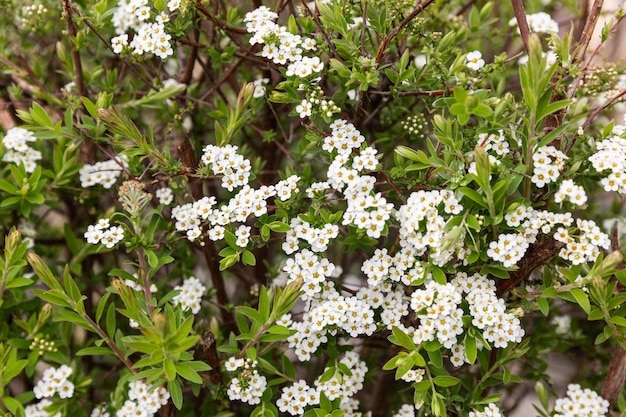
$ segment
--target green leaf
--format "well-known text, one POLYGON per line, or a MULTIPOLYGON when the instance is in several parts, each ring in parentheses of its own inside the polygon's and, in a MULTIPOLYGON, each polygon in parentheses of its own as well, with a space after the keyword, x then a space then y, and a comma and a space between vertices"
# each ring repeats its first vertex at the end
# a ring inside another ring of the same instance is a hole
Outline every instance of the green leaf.
POLYGON ((199 384, 202 384, 202 379, 196 371, 185 363, 177 363, 175 366, 177 373, 188 381, 199 384))
POLYGON ((587 295, 583 290, 579 288, 576 288, 569 291, 571 295, 575 298, 576 301, 587 314, 589 314, 591 309, 590 303, 587 295))
POLYGON ((415 349, 415 345, 411 338, 405 333, 397 327, 393 325, 392 331, 393 335, 388 337, 391 342, 397 345, 401 346, 410 351, 412 351, 415 349))
POLYGON ((538 113, 536 117, 538 121, 544 118, 548 115, 567 107, 572 103, 572 100, 561 100, 552 103, 542 108, 538 113))
POLYGON ((460 379, 456 378, 452 376, 447 376, 441 375, 443 376, 436 376, 433 378, 433 382, 437 385, 443 387, 448 387, 456 385, 460 382, 460 379))
POLYGON ((484 196, 472 189, 467 187, 461 187, 457 190, 460 192, 465 196, 467 197, 481 206, 486 208, 488 205, 484 196))
POLYGON ((547 317, 549 313, 549 303, 547 299, 542 297, 539 297, 536 299, 538 307, 542 314, 547 317))
POLYGON ((237 306, 236 310, 247 317, 254 322, 259 323, 257 324, 263 325, 265 322, 263 315, 256 310, 250 307, 244 306, 237 306))
POLYGON ((245 266, 246 265, 255 266, 256 264, 256 259, 253 253, 248 250, 244 250, 242 253, 242 260, 245 266))
POLYGON ((105 346, 101 347, 89 347, 81 349, 77 352, 76 353, 77 356, 81 356, 102 355, 111 355, 115 353, 108 347, 103 347, 105 346))
POLYGON ((183 401, 183 397, 181 385, 177 378, 172 380, 168 381, 168 389, 170 393, 173 403, 179 411, 182 407, 183 401))
POLYGON ((34 283, 32 279, 22 277, 18 277, 13 279, 6 284, 5 288, 9 289, 12 288, 18 288, 28 286, 34 283))
POLYGON ((27 255, 27 259, 29 263, 34 270, 36 274, 49 288, 57 290, 63 293, 63 288, 53 275, 50 269, 43 260, 43 259, 33 252, 29 252, 27 255))
POLYGON ((609 321, 619 326, 626 327, 626 318, 619 316, 612 316, 609 321))
POLYGON ((12 415, 16 416, 25 412, 24 408, 20 402, 16 399, 8 396, 3 396, 2 400, 7 409, 12 413, 12 415))
POLYGON ((173 381, 176 377, 176 368, 173 361, 171 359, 167 358, 163 361, 163 369, 168 381, 173 381))
POLYGON ((466 357, 469 363, 472 364, 475 362, 477 355, 477 346, 476 339, 468 334, 467 334, 465 338, 465 351, 466 357))

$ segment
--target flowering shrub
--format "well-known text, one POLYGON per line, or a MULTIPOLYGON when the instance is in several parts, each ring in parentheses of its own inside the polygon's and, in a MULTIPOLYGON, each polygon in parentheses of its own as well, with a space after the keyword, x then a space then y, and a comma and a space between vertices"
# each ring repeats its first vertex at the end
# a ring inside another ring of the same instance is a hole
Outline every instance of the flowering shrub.
POLYGON ((369 1, 255 2, 248 4, 183 0, 31 1, 0 0, 7 12, 0 16, 2 130, 0 189, 4 250, 0 258, 0 413, 19 416, 399 416, 501 416, 516 413, 518 395, 531 383, 537 395, 537 416, 617 416, 626 413, 626 276, 623 270, 624 225, 622 195, 626 187, 626 124, 604 118, 624 106, 624 68, 610 64, 597 67, 593 58, 626 16, 624 9, 614 10, 596 46, 589 46, 603 2, 597 0, 588 15, 558 2, 369 1), (579 367, 566 392, 553 384, 547 362, 555 354, 576 357, 579 367))

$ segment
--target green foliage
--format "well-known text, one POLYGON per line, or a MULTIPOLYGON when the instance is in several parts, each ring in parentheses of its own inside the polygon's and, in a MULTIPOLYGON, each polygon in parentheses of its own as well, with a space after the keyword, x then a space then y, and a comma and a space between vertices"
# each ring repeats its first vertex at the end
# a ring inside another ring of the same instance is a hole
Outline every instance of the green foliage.
MULTIPOLYGON (((515 393, 516 383, 533 382, 539 401, 537 414, 549 417, 555 395, 547 368, 547 354, 577 354, 577 382, 610 395, 612 415, 623 415, 626 404, 623 393, 607 388, 616 368, 608 364, 614 351, 626 348, 626 274, 623 267, 624 234, 621 158, 624 126, 599 118, 621 100, 623 67, 590 65, 595 53, 578 33, 540 33, 530 20, 531 35, 523 40, 516 28, 512 2, 413 1, 323 2, 283 7, 266 20, 274 4, 255 17, 246 3, 224 7, 208 2, 158 0, 134 11, 113 0, 22 3, 0 0, 1 100, 16 118, 1 116, 0 223, 5 236, 0 257, 0 415, 27 416, 40 399, 25 386, 37 386, 43 365, 71 367, 72 396, 52 395, 49 413, 83 417, 99 406, 112 415, 129 400, 129 381, 141 381, 170 393, 169 413, 178 416, 278 416, 295 403, 304 417, 338 417, 349 414, 394 415, 404 403, 417 417, 476 414, 515 393), (140 11, 155 36, 120 23, 140 11)), ((523 2, 528 14, 544 10, 586 20, 572 1, 546 6, 537 0, 523 2)), ((608 41, 626 16, 621 8, 601 29, 601 42, 608 41)), ((591 19, 578 25, 590 36, 591 19)))

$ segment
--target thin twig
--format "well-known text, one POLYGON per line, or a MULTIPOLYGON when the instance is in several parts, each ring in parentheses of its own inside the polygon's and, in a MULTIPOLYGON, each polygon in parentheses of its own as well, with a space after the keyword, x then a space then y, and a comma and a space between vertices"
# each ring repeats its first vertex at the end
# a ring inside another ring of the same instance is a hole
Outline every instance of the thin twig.
MULTIPOLYGON (((81 18, 81 22, 87 26, 105 46, 109 50, 117 56, 113 48, 109 43, 97 30, 89 21, 77 8, 72 5, 72 9, 73 13, 77 15, 81 18)), ((156 90, 157 88, 153 85, 151 81, 138 71, 132 64, 125 60, 120 58, 123 63, 147 86, 151 88, 156 90)))
POLYGON ((79 51, 74 43, 74 40, 77 35, 77 31, 76 26, 72 18, 72 6, 69 0, 63 0, 63 7, 64 9, 63 14, 66 21, 70 38, 71 53, 73 61, 75 81, 76 87, 80 95, 84 97, 88 96, 87 90, 83 75, 81 59, 79 51))
POLYGON ((447 93, 451 93, 454 91, 451 89, 446 90, 442 89, 443 90, 428 90, 406 91, 401 91, 397 92, 373 90, 368 92, 370 94, 388 96, 397 96, 401 97, 406 96, 439 96, 444 95, 447 93))
POLYGON ((587 19, 577 46, 572 59, 572 64, 576 64, 576 63, 581 61, 586 51, 594 31, 602 9, 603 4, 603 0, 595 0, 588 18, 587 19))
POLYGON ((305 0, 301 0, 305 13, 309 15, 313 20, 316 25, 318 31, 319 31, 330 50, 333 57, 338 59, 340 58, 338 54, 335 46, 324 29, 319 18, 319 14, 317 10, 317 3, 316 6, 316 12, 312 13, 307 4, 305 0))
POLYGON ((518 26, 520 30, 520 34, 524 45, 524 49, 525 49, 528 55, 529 51, 529 43, 530 31, 525 12, 522 0, 512 0, 513 10, 514 8, 514 13, 518 26))
POLYGON ((426 0, 422 3, 418 4, 414 10, 406 17, 401 21, 399 25, 394 28, 383 40, 376 56, 375 61, 377 65, 379 65, 389 44, 395 37, 408 23, 422 12, 428 5, 432 4, 436 0, 426 0))
POLYGON ((247 30, 239 27, 232 26, 220 20, 215 16, 199 1, 197 3, 197 10, 198 10, 212 21, 219 27, 223 30, 227 32, 235 33, 240 34, 248 34, 247 30))

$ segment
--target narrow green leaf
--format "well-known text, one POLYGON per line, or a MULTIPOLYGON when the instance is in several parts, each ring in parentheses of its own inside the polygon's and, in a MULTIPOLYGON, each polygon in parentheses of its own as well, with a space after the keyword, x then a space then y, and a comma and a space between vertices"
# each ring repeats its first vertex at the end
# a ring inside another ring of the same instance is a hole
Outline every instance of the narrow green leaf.
POLYGON ((170 393, 173 403, 179 411, 182 407, 183 401, 183 397, 181 385, 177 378, 172 380, 168 381, 168 389, 170 393))
POLYGON ((185 363, 175 363, 176 373, 178 374, 188 381, 199 384, 202 384, 202 379, 196 371, 185 363))
POLYGON ((112 355, 114 354, 112 350, 108 347, 101 346, 103 347, 89 347, 81 349, 77 352, 76 353, 77 356, 81 356, 102 355, 112 355))
POLYGON ((440 376, 436 376, 433 378, 433 382, 437 385, 443 387, 448 387, 456 385, 460 382, 460 379, 456 378, 452 376, 446 376, 442 375, 440 376))

